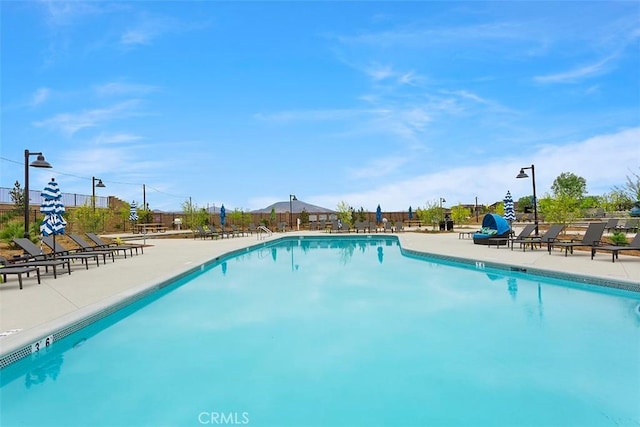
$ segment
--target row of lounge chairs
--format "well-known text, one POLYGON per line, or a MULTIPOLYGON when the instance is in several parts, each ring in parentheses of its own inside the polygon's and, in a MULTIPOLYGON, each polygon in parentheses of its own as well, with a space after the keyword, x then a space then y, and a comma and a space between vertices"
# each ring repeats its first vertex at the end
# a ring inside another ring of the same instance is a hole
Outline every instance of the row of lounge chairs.
POLYGON ((640 231, 640 218, 631 218, 623 220, 615 218, 608 219, 605 227, 608 232, 618 231, 627 232, 636 232, 640 231))
MULTIPOLYGON (((400 232, 404 231, 403 221, 398 221, 394 224, 388 221, 380 227, 374 222, 360 221, 356 221, 353 227, 335 220, 330 222, 323 221, 313 222, 309 224, 310 230, 321 230, 323 231, 344 233, 351 232, 362 233, 385 232, 400 232)), ((249 224, 248 229, 244 230, 239 229, 234 225, 227 227, 201 226, 196 226, 193 233, 194 239, 205 239, 209 238, 214 239, 247 236, 257 232, 257 227, 253 224, 249 224)), ((285 222, 281 222, 276 225, 277 232, 286 232, 289 225, 285 222)))
POLYGON ((361 221, 356 221, 352 227, 347 224, 336 221, 332 221, 328 223, 324 221, 320 221, 318 222, 314 222, 309 225, 310 230, 329 231, 330 233, 335 232, 354 232, 358 233, 361 232, 365 233, 367 232, 371 233, 384 232, 400 232, 404 231, 404 226, 402 221, 397 221, 395 224, 389 221, 383 222, 383 224, 380 228, 375 222, 361 221))
POLYGON ((71 261, 79 261, 88 270, 90 262, 96 262, 96 266, 100 266, 100 257, 106 263, 109 257, 113 263, 117 254, 122 254, 126 258, 127 254, 144 253, 144 246, 139 244, 124 244, 120 245, 103 241, 99 236, 93 233, 86 233, 86 237, 93 243, 89 243, 81 236, 75 233, 71 233, 67 235, 77 244, 79 248, 70 249, 63 246, 59 241, 55 241, 50 235, 42 237, 42 243, 51 249, 45 253, 40 247, 27 238, 17 238, 12 241, 24 251, 23 255, 15 257, 10 260, 0 257, 1 268, 0 273, 6 282, 7 275, 16 275, 22 290, 22 277, 24 273, 28 278, 31 273, 36 273, 38 282, 41 283, 40 268, 44 267, 47 274, 52 269, 53 276, 56 280, 59 268, 71 275, 71 261))
POLYGON ((199 237, 202 239, 210 238, 212 239, 238 237, 249 235, 256 231, 256 227, 252 224, 247 231, 238 229, 234 224, 228 228, 224 227, 217 228, 212 226, 204 227, 206 226, 196 226, 194 232, 194 239, 199 237))
POLYGON ((518 235, 510 239, 511 251, 517 243, 525 252, 528 245, 532 249, 538 246, 546 245, 550 255, 554 248, 564 249, 565 257, 569 253, 573 254, 574 247, 589 247, 591 250, 591 259, 593 259, 598 250, 602 251, 606 250, 612 252, 612 263, 618 258, 619 252, 629 250, 640 250, 640 232, 636 232, 635 236, 629 244, 624 246, 603 244, 602 237, 607 226, 607 223, 601 222, 590 222, 582 238, 578 239, 560 240, 559 236, 565 226, 559 224, 552 224, 546 232, 540 236, 531 236, 535 228, 535 225, 526 225, 518 235))

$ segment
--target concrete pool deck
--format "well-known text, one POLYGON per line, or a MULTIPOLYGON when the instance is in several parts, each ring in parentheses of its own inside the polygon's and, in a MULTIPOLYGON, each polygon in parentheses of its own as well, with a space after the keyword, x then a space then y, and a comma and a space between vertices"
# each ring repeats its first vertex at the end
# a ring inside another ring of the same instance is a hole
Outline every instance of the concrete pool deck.
MULTIPOLYGON (((250 246, 284 237, 311 236, 334 236, 323 232, 301 232, 274 233, 265 239, 258 240, 256 235, 219 240, 184 238, 147 238, 144 254, 125 258, 121 256, 98 267, 90 265, 88 271, 79 261, 72 265, 72 275, 59 273, 56 280, 41 267, 42 280, 39 285, 34 276, 23 278, 23 290, 19 289, 17 277, 8 275, 8 282, 0 285, 0 357, 32 343, 67 325, 74 323, 144 290, 155 286, 224 254, 250 246)), ((473 244, 471 239, 460 238, 458 232, 444 233, 415 233, 408 230, 397 234, 377 233, 372 236, 394 235, 398 237, 403 249, 490 263, 506 264, 523 268, 594 277, 604 280, 628 283, 640 293, 640 257, 621 254, 616 262, 612 263, 610 253, 598 253, 592 261, 590 252, 577 250, 565 257, 563 252, 555 250, 550 255, 545 248, 531 251, 473 244)), ((131 242, 143 243, 143 238, 131 242)), ((158 233, 166 237, 170 234, 158 233)))

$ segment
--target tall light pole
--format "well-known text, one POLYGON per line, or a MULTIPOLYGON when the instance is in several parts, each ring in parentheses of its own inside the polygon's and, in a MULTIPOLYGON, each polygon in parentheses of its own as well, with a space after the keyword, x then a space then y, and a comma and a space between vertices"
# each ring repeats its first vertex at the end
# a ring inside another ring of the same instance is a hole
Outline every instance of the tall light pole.
POLYGON ((527 169, 531 169, 532 174, 533 196, 534 217, 535 231, 536 237, 539 233, 539 227, 537 209, 536 185, 535 182, 535 168, 533 164, 529 167, 522 167, 519 173, 515 178, 528 178, 528 175, 524 172, 526 168, 527 169))
POLYGON ((101 188, 107 187, 103 184, 102 180, 94 177, 92 177, 92 202, 93 212, 95 213, 96 204, 95 201, 96 196, 95 193, 95 189, 96 187, 101 188), (96 183, 97 180, 97 185, 96 183))
POLYGON ((475 200, 475 212, 476 222, 478 222, 478 198, 476 195, 475 200))
POLYGON ((296 196, 292 194, 289 195, 290 201, 290 208, 289 221, 290 229, 292 229, 293 231, 292 220, 292 202, 297 200, 296 196))
POLYGON ((43 168, 50 168, 52 167, 45 159, 42 152, 31 152, 27 149, 25 149, 24 154, 25 177, 24 200, 24 237, 29 239, 29 166, 43 168), (33 155, 38 155, 37 159, 29 165, 29 156, 33 155))
POLYGON ((441 230, 446 230, 446 225, 445 216, 443 208, 443 203, 445 203, 447 201, 442 197, 439 198, 440 208, 440 215, 442 215, 441 220, 439 225, 441 230))

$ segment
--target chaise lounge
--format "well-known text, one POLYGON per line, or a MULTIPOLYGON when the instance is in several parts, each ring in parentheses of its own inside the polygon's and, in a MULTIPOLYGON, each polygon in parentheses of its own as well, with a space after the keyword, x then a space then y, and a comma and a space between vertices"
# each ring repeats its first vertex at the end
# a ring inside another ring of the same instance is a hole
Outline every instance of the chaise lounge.
MULTIPOLYGON (((543 244, 547 244, 547 249, 550 254, 551 246, 557 239, 559 235, 562 231, 564 229, 564 225, 560 224, 551 224, 547 230, 543 235, 531 236, 527 238, 523 238, 518 241, 525 252, 528 244, 532 250, 537 246, 542 247, 543 244)), ((511 248, 513 251, 513 243, 511 248)))
POLYGON ((23 280, 22 275, 26 274, 28 278, 31 271, 36 273, 38 285, 41 283, 40 271, 38 266, 30 265, 25 264, 27 263, 17 264, 12 264, 7 260, 3 257, 0 256, 0 276, 2 276, 5 283, 7 282, 7 275, 12 274, 18 276, 19 285, 19 289, 23 289, 23 280))
POLYGON ((565 256, 566 257, 569 251, 572 255, 574 247, 584 247, 588 246, 592 248, 600 244, 606 225, 604 222, 590 222, 582 239, 577 240, 573 239, 565 242, 553 242, 549 243, 550 247, 549 252, 555 247, 564 248, 565 256))
POLYGON ((506 245, 511 234, 511 230, 508 222, 500 215, 490 213, 485 215, 482 221, 482 226, 481 230, 473 234, 473 240, 474 244, 480 244, 487 245, 496 243, 496 239, 505 239, 504 242, 506 245), (492 241, 489 239, 495 239, 492 241))
POLYGON ((135 250, 137 256, 138 254, 138 249, 140 249, 142 254, 144 254, 144 244, 139 244, 129 243, 120 245, 115 243, 108 243, 102 240, 97 234, 88 232, 86 235, 89 239, 95 243, 97 248, 118 248, 120 249, 125 248, 130 250, 130 253, 133 257, 133 250, 135 250))
POLYGON ((591 259, 593 259, 595 255, 597 250, 606 250, 611 251, 612 255, 612 263, 618 258, 618 252, 626 250, 635 250, 640 251, 640 232, 638 232, 630 243, 630 244, 626 246, 614 245, 608 245, 596 246, 592 247, 591 254, 591 259))
POLYGON ((61 266, 63 269, 66 264, 68 274, 71 274, 71 263, 69 259, 57 258, 52 258, 48 255, 43 253, 41 249, 36 246, 33 242, 27 238, 14 238, 13 241, 18 246, 25 252, 24 256, 18 258, 18 261, 13 262, 12 265, 20 265, 45 267, 45 272, 48 272, 48 268, 52 267, 54 279, 57 278, 57 267, 61 266))

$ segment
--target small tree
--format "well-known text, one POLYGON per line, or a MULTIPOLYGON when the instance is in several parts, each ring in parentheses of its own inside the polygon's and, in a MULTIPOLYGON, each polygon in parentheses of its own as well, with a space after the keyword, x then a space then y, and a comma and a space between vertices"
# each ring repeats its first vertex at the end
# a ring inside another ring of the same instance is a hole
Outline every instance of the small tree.
POLYGON ((234 225, 239 226, 243 228, 247 226, 251 219, 251 215, 247 212, 245 212, 241 209, 236 208, 228 215, 234 225))
POLYGON ((533 196, 531 195, 527 196, 525 196, 518 199, 517 203, 518 211, 523 213, 528 212, 533 210, 533 202, 532 204, 533 196))
POLYGON ((624 209, 630 209, 635 201, 640 201, 640 175, 633 172, 631 172, 631 176, 627 176, 627 182, 622 186, 617 186, 613 188, 613 191, 618 192, 622 198, 632 201, 628 206, 624 206, 624 209))
POLYGON ((21 187, 20 182, 16 181, 13 188, 9 192, 12 201, 14 205, 14 210, 18 213, 24 211, 25 201, 24 191, 21 187))
POLYGON ((352 221, 352 209, 346 202, 342 201, 337 204, 337 215, 341 222, 344 224, 351 226, 352 224, 351 219, 352 221))
POLYGON ((432 224, 434 231, 440 221, 444 220, 444 209, 440 208, 438 204, 434 202, 427 202, 424 208, 418 208, 416 211, 416 215, 421 222, 425 224, 432 224))
POLYGON ((119 226, 123 229, 127 228, 125 224, 130 221, 129 220, 131 211, 131 206, 128 204, 125 205, 120 207, 118 211, 117 212, 117 216, 122 222, 121 226, 119 226))
POLYGON ((275 208, 272 208, 270 213, 269 220, 269 225, 272 226, 275 224, 276 220, 276 215, 275 208))
POLYGON ((309 214, 304 207, 302 211, 301 211, 299 216, 301 224, 308 224, 309 222, 309 214))
POLYGON ((182 211, 184 215, 186 228, 187 227, 192 230, 195 230, 196 226, 201 225, 198 221, 198 208, 196 204, 192 203, 191 198, 182 203, 182 211))
POLYGON ((601 196, 585 196, 580 202, 580 208, 583 209, 604 208, 603 199, 601 196))
POLYGON ((580 201, 586 193, 586 181, 584 178, 568 172, 563 172, 555 179, 551 187, 552 191, 555 196, 567 196, 580 201))
POLYGON ((147 208, 146 209, 142 209, 138 210, 139 215, 139 219, 141 223, 152 223, 153 221, 153 214, 151 210, 147 208))
POLYGON ((570 195, 561 195, 554 198, 547 196, 539 200, 540 211, 544 217, 545 221, 562 224, 566 226, 570 224, 583 216, 583 210, 580 208, 578 200, 570 195))
POLYGON ((469 221, 470 213, 469 209, 459 204, 459 205, 455 206, 451 208, 451 216, 454 222, 458 224, 467 224, 469 221))
POLYGON ((628 194, 621 190, 617 189, 605 194, 602 198, 603 200, 603 206, 607 212, 615 211, 621 211, 630 209, 633 205, 633 200, 629 198, 628 194))
POLYGON ((107 209, 95 209, 89 200, 85 205, 75 208, 70 214, 70 219, 74 226, 80 230, 78 231, 89 232, 96 232, 104 229, 104 225, 111 218, 112 212, 107 209))

